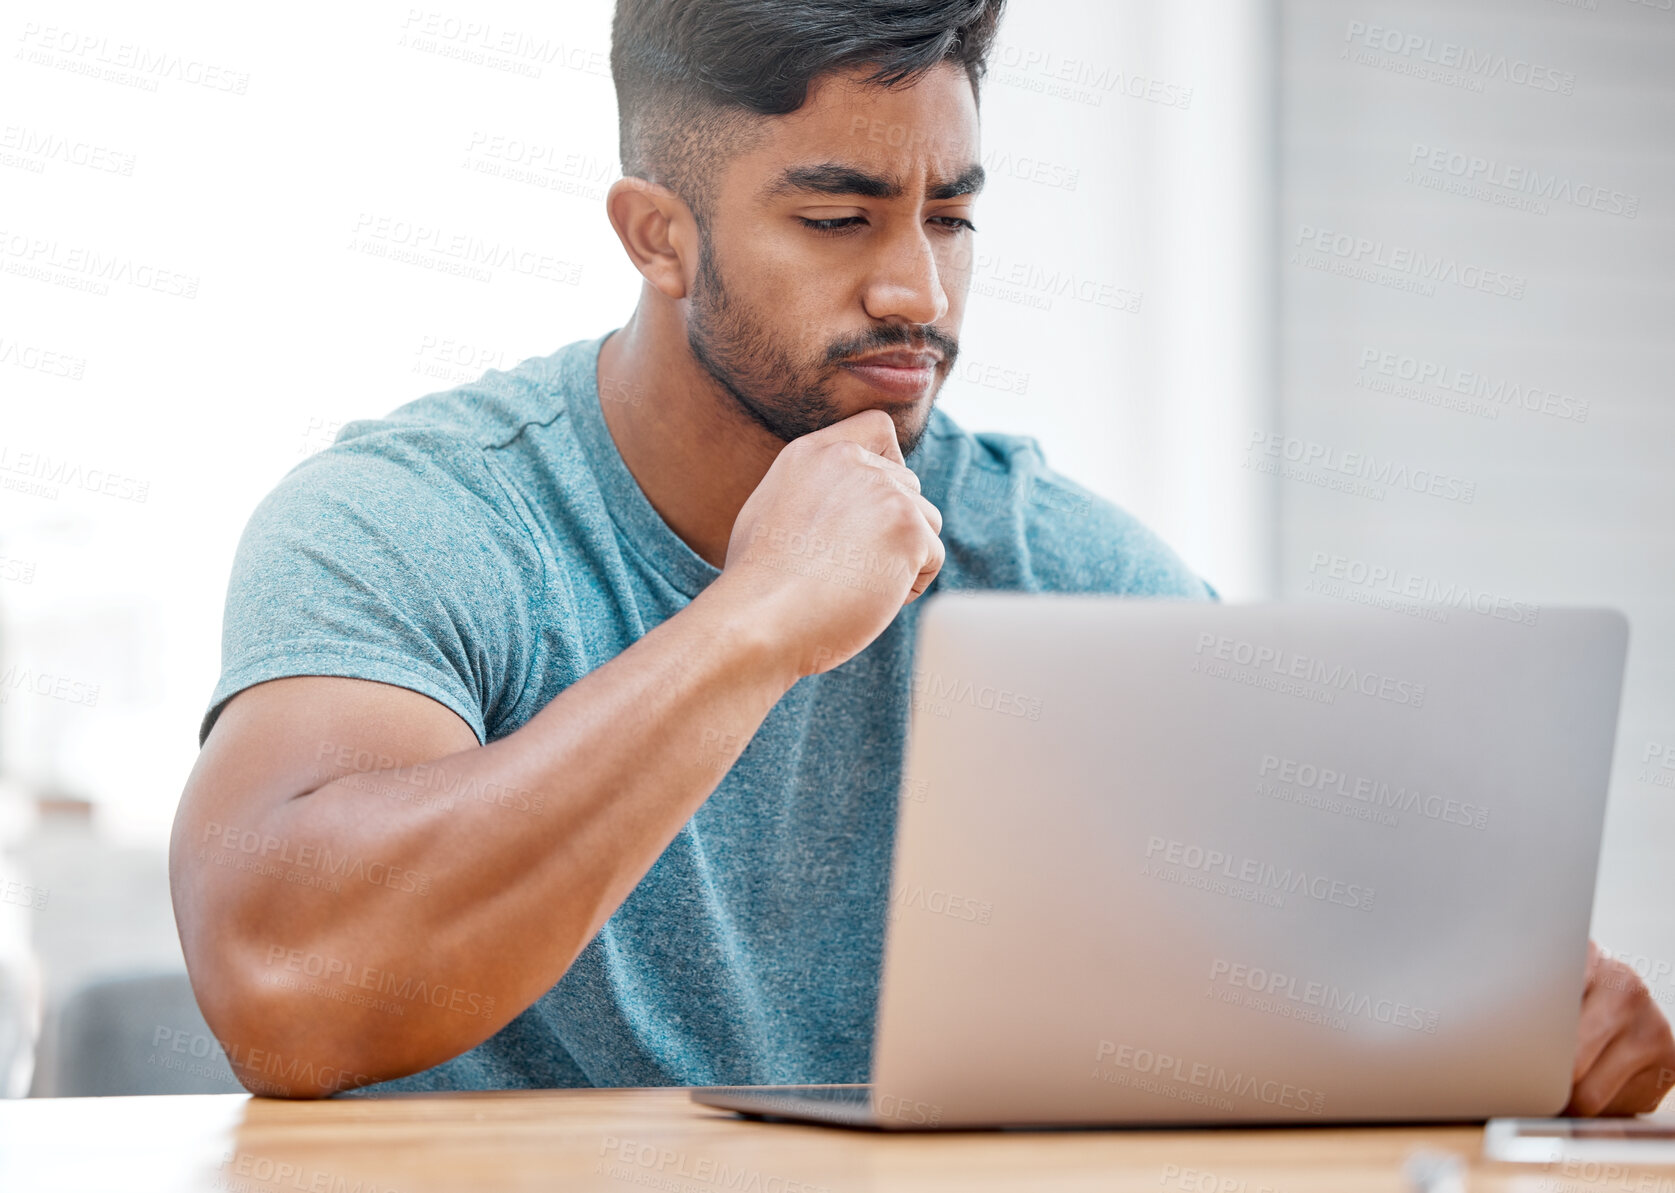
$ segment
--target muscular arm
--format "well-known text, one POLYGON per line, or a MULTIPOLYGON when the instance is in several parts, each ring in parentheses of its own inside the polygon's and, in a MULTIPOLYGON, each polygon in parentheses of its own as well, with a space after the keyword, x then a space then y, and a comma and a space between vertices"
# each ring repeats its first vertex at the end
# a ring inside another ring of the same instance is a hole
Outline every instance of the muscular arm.
POLYGON ((686 608, 559 695, 518 731, 482 747, 457 715, 421 694, 369 681, 304 676, 258 684, 227 703, 186 785, 171 844, 171 885, 185 954, 200 1005, 243 1080, 259 1092, 311 1097, 432 1067, 489 1038, 557 981, 718 783, 778 699, 800 677, 851 658, 928 585, 941 565, 940 517, 902 464, 889 417, 871 410, 789 445, 738 516, 723 575, 686 608), (811 534, 855 541, 900 562, 899 585, 865 590, 809 576, 782 548, 811 534), (405 989, 400 1015, 390 1011, 390 989, 405 989))

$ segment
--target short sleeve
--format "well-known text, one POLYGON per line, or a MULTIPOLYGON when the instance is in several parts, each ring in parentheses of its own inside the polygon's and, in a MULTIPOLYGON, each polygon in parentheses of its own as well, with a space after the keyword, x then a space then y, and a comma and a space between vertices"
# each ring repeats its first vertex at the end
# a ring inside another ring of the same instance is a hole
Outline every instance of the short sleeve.
POLYGON ((516 704, 529 669, 535 600, 546 582, 540 554, 484 449, 443 428, 405 427, 367 431, 337 443, 296 466, 256 508, 237 546, 224 611, 221 673, 198 731, 201 746, 228 699, 253 684, 288 676, 317 675, 375 680, 423 693, 450 708, 486 743, 496 721, 516 704))

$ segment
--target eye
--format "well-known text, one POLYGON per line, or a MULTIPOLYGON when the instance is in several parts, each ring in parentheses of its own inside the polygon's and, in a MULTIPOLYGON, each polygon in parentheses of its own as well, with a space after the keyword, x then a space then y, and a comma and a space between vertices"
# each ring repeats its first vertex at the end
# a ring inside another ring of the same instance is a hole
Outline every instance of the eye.
POLYGON ((865 222, 863 217, 853 216, 825 219, 810 219, 802 217, 797 217, 804 226, 812 230, 829 235, 843 235, 847 229, 865 222))
POLYGON ((976 232, 976 226, 964 217, 933 217, 933 221, 941 224, 951 232, 966 231, 976 232))

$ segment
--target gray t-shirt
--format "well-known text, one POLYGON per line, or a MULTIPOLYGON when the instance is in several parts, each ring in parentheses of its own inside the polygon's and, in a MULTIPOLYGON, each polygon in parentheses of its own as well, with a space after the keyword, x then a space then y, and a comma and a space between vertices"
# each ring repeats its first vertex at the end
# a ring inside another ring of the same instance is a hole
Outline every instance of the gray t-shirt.
MULTIPOLYGON (((848 1082, 868 1080, 898 787, 910 703, 912 647, 919 609, 940 589, 1072 591, 1214 599, 1217 593, 1133 517, 1049 470, 1033 438, 967 432, 938 409, 908 463, 944 517, 945 564, 926 597, 903 610, 875 642, 840 668, 801 680, 777 703, 736 764, 561 980, 488 1041, 439 1067, 369 1090, 848 1082)), ((595 370, 603 335, 343 428, 332 445, 293 468, 255 510, 237 549, 225 611, 222 673, 201 726, 201 742, 227 699, 252 684, 289 675, 332 675, 374 680, 421 692, 455 711, 485 743, 515 732, 564 689, 680 610, 719 574, 662 521, 623 462, 605 424, 595 370)), ((386 1000, 427 996, 399 987, 386 1000)))

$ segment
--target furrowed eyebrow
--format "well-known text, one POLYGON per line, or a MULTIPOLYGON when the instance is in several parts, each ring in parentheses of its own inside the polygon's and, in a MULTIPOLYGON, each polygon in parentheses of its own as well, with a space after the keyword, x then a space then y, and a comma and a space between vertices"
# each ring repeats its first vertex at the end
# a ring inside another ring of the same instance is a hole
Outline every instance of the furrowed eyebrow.
MULTIPOLYGON (((898 199, 906 192, 900 180, 870 174, 858 169, 835 163, 788 168, 763 188, 761 196, 765 201, 805 194, 840 196, 858 196, 877 199, 898 199)), ((972 164, 954 179, 934 185, 927 196, 932 200, 942 200, 980 193, 986 179, 986 172, 980 164, 972 164)))
POLYGON ((834 163, 788 168, 762 190, 762 197, 769 200, 807 193, 841 196, 855 195, 879 199, 893 199, 901 196, 904 190, 898 181, 869 174, 857 169, 834 163))
POLYGON ((933 200, 949 199, 967 195, 977 195, 983 189, 986 179, 986 170, 979 164, 973 164, 951 181, 933 186, 928 197, 933 200))

